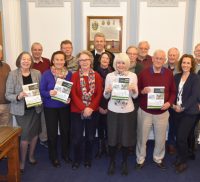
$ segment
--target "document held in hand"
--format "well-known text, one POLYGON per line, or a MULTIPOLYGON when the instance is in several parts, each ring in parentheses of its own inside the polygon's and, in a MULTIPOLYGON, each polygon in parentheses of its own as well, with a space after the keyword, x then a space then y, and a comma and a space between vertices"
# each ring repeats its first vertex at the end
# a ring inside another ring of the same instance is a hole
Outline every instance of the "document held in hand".
POLYGON ((117 81, 113 83, 112 86, 112 96, 111 98, 115 100, 128 100, 129 96, 129 92, 128 88, 129 84, 129 78, 125 77, 119 77, 115 80, 117 81))
POLYGON ((23 90, 27 95, 25 98, 25 100, 27 108, 28 108, 41 105, 42 104, 41 95, 40 97, 39 87, 38 83, 34 83, 25 85, 22 86, 23 90))
POLYGON ((161 86, 161 87, 156 86, 154 87, 147 87, 151 89, 151 90, 147 95, 147 109, 159 109, 163 106, 164 102, 164 91, 165 87, 161 86))
POLYGON ((66 103, 68 98, 69 98, 69 95, 71 91, 71 88, 73 84, 72 82, 64 80, 64 79, 57 78, 56 83, 54 89, 55 91, 56 89, 57 93, 56 95, 51 97, 52 99, 60 101, 64 103, 66 103))

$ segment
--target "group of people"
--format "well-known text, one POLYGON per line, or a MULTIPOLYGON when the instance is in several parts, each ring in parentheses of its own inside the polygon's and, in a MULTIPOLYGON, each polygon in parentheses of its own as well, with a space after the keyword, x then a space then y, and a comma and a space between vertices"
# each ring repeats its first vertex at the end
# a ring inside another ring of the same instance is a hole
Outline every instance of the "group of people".
POLYGON ((93 146, 97 129, 98 137, 98 150, 95 157, 100 159, 105 152, 109 156, 108 175, 114 175, 116 167, 116 154, 119 149, 122 153, 121 174, 128 175, 128 157, 131 150, 136 150, 136 169, 141 169, 145 166, 146 150, 147 143, 151 129, 153 128, 155 143, 153 154, 153 160, 156 166, 163 170, 167 169, 164 161, 167 129, 169 124, 167 150, 172 154, 176 152, 176 159, 173 164, 177 173, 181 173, 187 169, 187 161, 189 157, 195 157, 195 130, 199 120, 200 96, 199 92, 200 84, 198 76, 200 68, 200 44, 196 45, 194 53, 195 58, 189 54, 183 54, 179 61, 179 50, 175 48, 170 48, 167 55, 163 50, 156 50, 152 57, 148 53, 150 47, 148 41, 142 41, 137 46, 128 46, 126 53, 120 53, 116 55, 105 49, 106 40, 104 34, 98 32, 94 37, 94 45, 95 49, 91 52, 87 50, 81 51, 76 57, 72 57, 73 46, 71 41, 67 40, 61 42, 59 51, 54 52, 50 60, 42 56, 42 45, 36 41, 31 48, 32 55, 28 52, 21 52, 16 61, 17 69, 12 71, 6 63, 0 62, 0 82, 3 87, 0 93, 0 110, 1 124, 9 124, 11 120, 9 112, 15 117, 17 123, 22 129, 20 140, 20 169, 23 174, 25 166, 27 153, 28 153, 28 162, 32 165, 38 164, 34 154, 39 135, 42 144, 48 146, 49 158, 53 166, 57 168, 61 166, 57 146, 59 129, 61 141, 61 158, 67 163, 72 162, 72 170, 78 169, 82 161, 86 168, 92 168, 93 146), (38 83, 43 104, 35 107, 28 108, 25 101, 27 94, 21 86, 32 83, 38 83), (68 81, 73 83, 69 98, 64 103, 52 98, 56 95, 55 85, 58 78, 68 81), (150 93, 156 88, 162 90, 162 104, 154 108, 149 106, 150 93))

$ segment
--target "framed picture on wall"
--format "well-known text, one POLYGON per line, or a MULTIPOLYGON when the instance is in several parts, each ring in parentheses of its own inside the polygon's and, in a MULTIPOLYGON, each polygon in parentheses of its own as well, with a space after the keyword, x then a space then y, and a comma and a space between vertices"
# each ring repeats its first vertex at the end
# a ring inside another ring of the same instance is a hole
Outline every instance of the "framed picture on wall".
POLYGON ((87 49, 89 50, 93 50, 94 48, 94 35, 98 32, 100 32, 104 34, 106 38, 106 49, 114 53, 118 53, 122 51, 122 16, 88 16, 87 19, 87 49))

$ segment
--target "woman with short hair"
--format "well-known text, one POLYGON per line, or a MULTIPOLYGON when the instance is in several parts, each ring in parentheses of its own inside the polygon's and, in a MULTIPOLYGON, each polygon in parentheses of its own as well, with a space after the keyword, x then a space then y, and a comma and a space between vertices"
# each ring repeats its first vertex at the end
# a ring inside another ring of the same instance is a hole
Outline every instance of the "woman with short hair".
POLYGON ((108 170, 108 175, 113 175, 115 172, 115 158, 118 144, 121 146, 122 154, 122 158, 121 175, 128 175, 128 168, 127 164, 128 152, 128 147, 133 146, 135 141, 135 133, 134 133, 136 125, 134 122, 136 122, 134 119, 134 104, 132 98, 136 98, 138 95, 137 78, 136 74, 129 71, 130 63, 130 59, 126 53, 120 53, 115 57, 113 65, 115 71, 107 75, 105 83, 104 98, 109 99, 108 106, 107 127, 108 133, 108 141, 110 157, 110 162, 108 170), (121 96, 113 93, 124 92, 121 96), (122 87, 119 89, 116 87, 122 87))
POLYGON ((28 159, 30 164, 35 165, 37 162, 34 156, 35 149, 37 142, 38 136, 41 130, 40 118, 41 110, 42 110, 41 106, 28 108, 25 102, 25 97, 27 97, 27 93, 23 91, 22 86, 27 84, 36 83, 39 85, 41 75, 39 71, 31 68, 33 64, 33 60, 29 52, 21 52, 16 61, 17 69, 10 72, 7 80, 6 87, 6 93, 5 95, 7 100, 11 101, 11 106, 10 110, 11 114, 15 116, 17 124, 22 128, 22 132, 20 140, 20 156, 21 154, 20 163, 20 169, 23 174, 25 166, 28 145, 30 145, 28 159))
POLYGON ((80 52, 77 56, 79 66, 79 70, 73 74, 72 79, 73 84, 71 94, 72 101, 71 104, 71 133, 73 153, 73 160, 72 169, 74 170, 78 169, 81 162, 82 153, 81 148, 84 139, 85 149, 83 153, 84 166, 87 168, 90 168, 92 164, 92 158, 93 144, 96 131, 96 125, 98 118, 98 113, 99 105, 102 94, 102 80, 99 74, 92 69, 93 61, 93 57, 91 52, 85 50, 80 52), (85 139, 84 137, 85 134, 85 139))

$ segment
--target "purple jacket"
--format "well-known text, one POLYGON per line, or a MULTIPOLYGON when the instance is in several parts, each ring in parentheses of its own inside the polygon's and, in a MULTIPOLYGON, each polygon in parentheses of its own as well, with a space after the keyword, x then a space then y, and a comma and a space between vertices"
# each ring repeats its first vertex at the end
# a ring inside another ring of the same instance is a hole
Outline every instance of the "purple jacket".
MULTIPOLYGON (((54 89, 55 83, 56 82, 54 77, 51 71, 52 70, 48 70, 44 72, 41 78, 40 87, 40 91, 43 102, 44 107, 51 108, 59 108, 66 107, 69 105, 64 103, 56 100, 51 99, 49 92, 54 89)), ((72 72, 68 71, 68 75, 67 73, 65 80, 69 81, 71 80, 72 72)))

